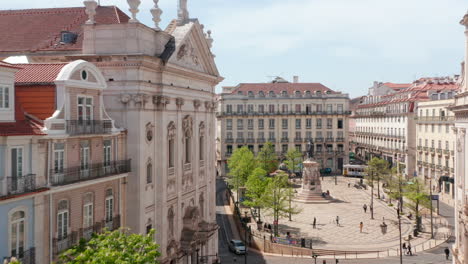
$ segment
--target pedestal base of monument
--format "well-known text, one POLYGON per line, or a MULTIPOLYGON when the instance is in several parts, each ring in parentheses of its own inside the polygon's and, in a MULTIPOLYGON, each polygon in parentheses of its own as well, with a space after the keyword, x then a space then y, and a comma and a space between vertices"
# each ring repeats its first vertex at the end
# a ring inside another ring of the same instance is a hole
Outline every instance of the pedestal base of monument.
POLYGON ((317 193, 312 191, 304 191, 299 193, 298 193, 294 200, 294 201, 307 204, 312 204, 316 203, 318 204, 325 203, 329 203, 332 201, 328 198, 323 197, 321 193, 317 193))

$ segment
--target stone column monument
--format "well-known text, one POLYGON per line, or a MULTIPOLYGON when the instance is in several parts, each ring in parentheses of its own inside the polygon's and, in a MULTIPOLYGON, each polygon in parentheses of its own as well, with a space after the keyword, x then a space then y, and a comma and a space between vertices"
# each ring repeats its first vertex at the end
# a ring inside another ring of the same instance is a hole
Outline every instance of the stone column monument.
POLYGON ((310 140, 308 144, 307 159, 303 163, 303 167, 302 186, 295 200, 298 202, 307 203, 325 203, 330 202, 322 196, 322 191, 320 177, 320 164, 313 160, 314 150, 314 145, 310 140))

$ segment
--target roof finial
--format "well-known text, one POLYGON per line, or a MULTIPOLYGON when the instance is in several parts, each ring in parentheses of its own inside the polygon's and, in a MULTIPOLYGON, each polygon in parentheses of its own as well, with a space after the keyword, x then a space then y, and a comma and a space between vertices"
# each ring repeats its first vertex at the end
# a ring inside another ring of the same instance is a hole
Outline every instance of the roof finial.
POLYGON ((94 0, 86 0, 83 2, 86 8, 85 11, 88 16, 88 20, 86 22, 86 24, 95 24, 95 21, 96 9, 98 5, 94 0))
POLYGON ((212 37, 211 36, 212 31, 210 30, 207 31, 207 36, 206 38, 208 45, 211 50, 213 42, 214 41, 212 37))
POLYGON ((153 20, 155 24, 155 30, 161 31, 160 30, 162 29, 159 27, 159 23, 161 20, 161 14, 164 12, 159 8, 158 4, 159 0, 153 0, 154 2, 154 7, 150 10, 153 16, 153 20))
POLYGON ((179 0, 178 13, 178 24, 181 25, 188 23, 189 18, 189 14, 187 6, 187 0, 179 0))
POLYGON ((129 5, 129 11, 131 12, 132 16, 132 18, 128 21, 131 23, 136 23, 139 21, 136 19, 136 15, 139 11, 139 9, 138 8, 141 2, 140 0, 127 0, 127 2, 129 5))

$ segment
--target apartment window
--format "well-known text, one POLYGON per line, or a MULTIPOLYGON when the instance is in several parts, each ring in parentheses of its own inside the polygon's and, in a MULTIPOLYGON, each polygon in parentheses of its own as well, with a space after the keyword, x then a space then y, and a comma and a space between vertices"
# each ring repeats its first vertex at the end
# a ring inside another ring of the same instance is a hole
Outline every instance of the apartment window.
POLYGON ((237 137, 237 138, 242 139, 243 139, 243 132, 238 132, 237 137))
POLYGON ((312 138, 312 132, 310 131, 306 131, 306 139, 308 139, 308 140, 312 138))
MULTIPOLYGON (((175 141, 174 137, 171 137, 168 142, 169 148, 168 147, 169 155, 168 159, 169 165, 168 163, 169 168, 173 168, 175 163, 174 161, 175 153, 175 141)), ((231 134, 231 138, 232 136, 232 132, 227 132, 227 135, 231 134)), ((229 136, 228 137, 229 139, 229 136)))
POLYGON ((269 119, 269 127, 270 129, 274 129, 275 127, 275 119, 269 119))
POLYGON ((264 129, 264 119, 258 119, 258 129, 264 129))
POLYGON ((446 127, 445 132, 448 133, 450 132, 449 125, 445 125, 445 129, 446 127))
POLYGON ((11 149, 11 177, 15 178, 22 177, 23 175, 23 148, 19 147, 17 147, 11 149))
POLYGON ((333 133, 334 132, 330 131, 325 132, 327 133, 327 138, 333 138, 333 133))
POLYGON ((150 160, 147 162, 146 173, 146 183, 148 184, 152 183, 153 178, 152 175, 152 164, 150 160))
POLYGON ((287 129, 288 127, 288 119, 282 119, 282 127, 283 129, 287 129))
POLYGON ((434 133, 435 132, 435 128, 433 123, 431 126, 431 132, 434 133))
POLYGON ((232 132, 227 132, 226 135, 227 139, 231 139, 232 137, 232 132))
POLYGON ((322 127, 322 119, 320 118, 319 117, 316 121, 316 125, 317 129, 321 129, 322 127))
POLYGON ((232 154, 233 146, 231 145, 227 145, 227 150, 226 150, 228 154, 232 154))
POLYGON ((343 113, 343 104, 339 104, 338 103, 337 108, 338 113, 343 113))
POLYGON ((108 189, 106 190, 105 207, 105 221, 108 223, 113 221, 114 202, 113 192, 112 189, 108 189))
POLYGON ((248 122, 248 129, 251 130, 252 130, 254 125, 253 124, 253 119, 249 119, 247 120, 248 122))
POLYGON ((428 139, 425 139, 425 147, 428 147, 428 139))
POLYGON ((317 112, 321 112, 322 110, 322 105, 318 104, 317 106, 316 104, 316 110, 317 112))
POLYGON ((431 148, 435 148, 435 141, 433 140, 431 140, 431 148))
POLYGON ((275 93, 273 91, 269 91, 269 96, 271 97, 275 97, 275 93))
POLYGON ((63 173, 64 167, 64 144, 62 143, 55 143, 54 146, 54 173, 63 173))
POLYGON ((260 139, 264 139, 264 132, 258 132, 258 138, 260 139))
POLYGON ((232 105, 228 104, 230 105, 226 105, 226 112, 228 113, 232 113, 232 105))
POLYGON ((288 145, 287 144, 283 144, 282 147, 282 152, 285 153, 288 151, 288 145))
POLYGON ((248 91, 248 96, 250 97, 254 97, 254 93, 252 91, 248 91))
POLYGON ((78 120, 81 121, 85 120, 90 121, 88 120, 93 120, 93 112, 92 114, 93 109, 93 105, 92 98, 90 97, 78 97, 78 120))
POLYGON ((10 108, 10 92, 9 87, 0 87, 0 109, 6 109, 10 108))
POLYGON ((248 132, 248 139, 253 139, 254 137, 254 133, 252 132, 248 132))
POLYGON ((311 127, 312 129, 312 119, 308 118, 307 120, 306 118, 306 128, 310 129, 311 127))
POLYGON ((243 111, 243 105, 242 104, 238 104, 237 107, 237 113, 242 113, 243 111))
POLYGON ((254 147, 255 146, 251 145, 246 146, 248 147, 249 151, 253 153, 254 151, 254 147))
POLYGON ((423 139, 419 138, 419 144, 417 145, 422 146, 422 140, 423 139))
POLYGON ((202 161, 204 160, 204 135, 202 135, 204 134, 200 135, 199 140, 199 160, 202 161))
POLYGON ((58 234, 57 238, 60 242, 61 241, 67 238, 68 234, 69 213, 68 202, 67 200, 62 200, 58 203, 57 220, 57 230, 58 234))
POLYGON ((275 111, 275 105, 270 104, 269 107, 269 113, 274 113, 275 111))
POLYGON ((22 257, 24 253, 26 240, 25 227, 25 222, 26 220, 24 211, 16 211, 11 215, 10 220, 10 238, 11 256, 22 257))
POLYGON ((442 147, 442 142, 440 139, 438 142, 438 148, 441 149, 442 147))
POLYGON ((341 139, 345 138, 344 137, 343 135, 344 135, 343 131, 338 131, 337 133, 337 137, 341 139))
POLYGON ((301 146, 300 144, 296 144, 295 147, 296 150, 300 152, 302 151, 301 146))
POLYGON ((83 228, 87 228, 93 226, 93 212, 94 214, 93 207, 93 195, 92 193, 88 193, 84 196, 83 215, 83 228))
POLYGON ((281 95, 282 93, 282 97, 287 97, 288 96, 287 91, 282 91, 281 95))
POLYGON ((148 219, 148 222, 146 226, 146 234, 149 234, 151 232, 152 228, 151 219, 148 219))
POLYGON ((271 131, 269 133, 269 139, 275 139, 275 133, 271 131))
POLYGON ((317 146, 316 144, 317 150, 317 152, 320 153, 322 152, 322 146, 324 145, 319 144, 317 146))
POLYGON ((300 113, 301 111, 301 105, 300 104, 296 104, 295 107, 295 111, 296 113, 300 113))
POLYGON ((237 122, 237 129, 239 130, 243 130, 243 119, 238 119, 237 122))
POLYGON ((260 113, 264 113, 264 106, 265 105, 261 104, 259 105, 258 106, 258 112, 260 113))
POLYGON ((326 108, 327 106, 327 112, 329 112, 329 113, 333 111, 333 109, 332 104, 327 104, 326 108))
POLYGON ((226 119, 226 129, 228 130, 232 130, 232 119, 226 119))
POLYGON ((445 149, 448 150, 449 150, 449 141, 446 141, 445 144, 445 149))
POLYGON ((338 119, 337 124, 338 129, 343 129, 343 119, 338 119))
POLYGON ((301 139, 301 132, 297 131, 295 133, 295 138, 297 139, 301 139))
POLYGON ((259 91, 258 95, 260 96, 258 97, 265 97, 265 95, 263 91, 259 91))
POLYGON ((287 104, 283 104, 282 107, 282 113, 287 113, 288 111, 288 105, 287 104))
POLYGON ((111 140, 104 140, 103 143, 103 151, 104 157, 103 155, 104 162, 103 166, 107 167, 111 165, 111 140))
POLYGON ((248 113, 252 113, 254 111, 254 107, 253 104, 251 104, 247 105, 248 108, 247 109, 248 113))
POLYGON ((282 133, 282 137, 283 139, 287 139, 288 137, 288 132, 287 131, 283 131, 282 133))
POLYGON ((428 125, 426 124, 424 125, 425 129, 424 128, 425 131, 423 132, 428 132, 428 125))
POLYGON ((306 104, 306 114, 310 114, 312 112, 312 108, 311 104, 306 104))
POLYGON ((333 128, 332 123, 333 123, 333 119, 329 118, 327 118, 327 129, 332 129, 333 128))
POLYGON ((80 170, 82 175, 89 175, 89 168, 90 152, 89 141, 82 141, 80 147, 80 170))
POLYGON ((322 135, 322 131, 317 131, 316 134, 317 139, 318 138, 322 138, 323 136, 322 135))
POLYGON ((301 119, 296 119, 295 121, 295 125, 296 129, 300 129, 301 127, 301 119))

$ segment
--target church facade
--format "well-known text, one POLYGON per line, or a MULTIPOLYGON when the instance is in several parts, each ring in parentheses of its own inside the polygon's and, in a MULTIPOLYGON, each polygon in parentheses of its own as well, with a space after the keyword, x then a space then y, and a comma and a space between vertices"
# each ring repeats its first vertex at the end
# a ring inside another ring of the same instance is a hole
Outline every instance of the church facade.
POLYGON ((160 30, 159 23, 162 11, 156 4, 149 12, 153 14, 154 27, 148 27, 138 21, 139 0, 129 0, 130 18, 116 7, 100 6, 94 1, 85 1, 85 7, 32 10, 0 11, 3 24, 11 28, 0 28, 8 40, 0 45, 0 59, 12 56, 26 56, 30 63, 45 63, 84 60, 93 64, 101 71, 108 87, 102 94, 107 113, 114 121, 116 126, 127 130, 126 152, 131 161, 131 169, 126 180, 126 197, 125 224, 134 232, 144 234, 152 229, 156 230, 155 239, 160 245, 161 263, 197 263, 201 260, 207 260, 209 264, 217 258, 217 233, 215 200, 215 87, 222 79, 218 71, 211 52, 212 40, 210 31, 205 32, 202 23, 189 17, 186 0, 179 1, 178 18, 172 21, 165 30, 160 30), (23 28, 12 27, 18 19, 31 26, 23 28), (35 39, 26 43, 20 39, 25 35, 35 39))

